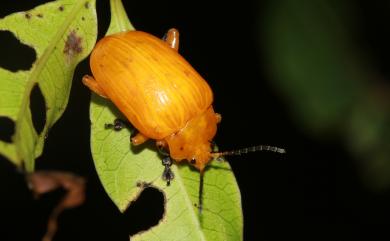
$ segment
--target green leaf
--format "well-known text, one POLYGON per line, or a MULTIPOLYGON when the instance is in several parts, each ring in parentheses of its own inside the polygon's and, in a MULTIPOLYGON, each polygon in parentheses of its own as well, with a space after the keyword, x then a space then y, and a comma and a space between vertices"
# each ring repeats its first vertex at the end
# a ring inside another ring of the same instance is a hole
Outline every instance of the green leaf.
POLYGON ((135 30, 135 29, 130 22, 127 15, 122 3, 121 0, 110 0, 111 14, 111 20, 110 25, 106 34, 107 35, 113 34, 115 33, 127 31, 131 30, 135 30))
POLYGON ((29 11, 14 13, 0 20, 0 30, 9 31, 22 43, 33 48, 36 53, 36 60, 30 70, 13 72, 0 68, 0 116, 9 118, 15 122, 15 130, 11 143, 0 141, 0 153, 9 159, 17 166, 25 165, 27 171, 33 171, 35 158, 41 154, 43 149, 45 136, 50 128, 61 116, 67 104, 71 86, 74 70, 77 64, 89 54, 96 40, 97 32, 97 24, 94 0, 60 0, 39 6, 29 11), (38 85, 45 100, 46 112, 46 118, 44 127, 41 133, 37 133, 33 125, 30 107, 30 94, 35 85, 38 85))
POLYGON ((91 140, 93 157, 98 174, 108 195, 122 212, 140 195, 145 185, 154 187, 164 193, 165 199, 165 215, 158 225, 145 232, 132 236, 130 240, 242 240, 243 220, 242 216, 240 194, 233 172, 227 162, 220 163, 215 161, 205 170, 204 182, 203 211, 200 217, 196 206, 198 202, 199 172, 186 165, 173 165, 172 169, 176 177, 168 187, 161 177, 163 169, 160 158, 153 145, 133 148, 130 147, 130 131, 126 130, 116 131, 105 129, 105 124, 111 122, 121 116, 117 109, 109 102, 93 94, 90 111, 92 126, 92 135, 91 140))
MULTIPOLYGON (((98 175, 107 193, 122 212, 138 197, 145 187, 153 187, 161 191, 165 198, 165 212, 163 217, 157 225, 145 231, 132 236, 131 240, 235 240, 243 240, 243 222, 240 193, 233 172, 227 162, 214 162, 205 170, 204 183, 203 210, 200 216, 197 208, 199 187, 199 172, 188 165, 173 165, 171 170, 175 173, 175 178, 169 187, 162 179, 162 173, 164 168, 153 144, 131 147, 130 142, 130 131, 125 129, 118 132, 104 128, 106 123, 111 123, 117 118, 124 118, 112 103, 93 94, 91 102, 90 115, 92 125, 91 130, 91 143, 92 153, 98 175)), ((133 29, 124 23, 128 21, 123 9, 113 8, 123 14, 117 15, 112 11, 112 18, 109 33, 114 33, 113 29, 124 29, 117 26, 119 22, 128 29, 133 29)), ((118 4, 120 1, 111 1, 111 4, 118 4)))

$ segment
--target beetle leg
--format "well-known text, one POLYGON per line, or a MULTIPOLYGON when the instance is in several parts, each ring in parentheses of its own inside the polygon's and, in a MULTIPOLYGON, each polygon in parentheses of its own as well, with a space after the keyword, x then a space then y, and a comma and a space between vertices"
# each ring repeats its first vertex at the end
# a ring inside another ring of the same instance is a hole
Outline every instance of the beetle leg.
POLYGON ((169 153, 165 150, 167 150, 167 144, 165 140, 157 140, 156 143, 157 148, 160 154, 164 156, 169 156, 169 153))
POLYGON ((172 160, 169 156, 162 158, 162 163, 164 166, 165 167, 163 172, 162 177, 164 181, 167 181, 167 186, 171 185, 170 184, 170 181, 174 179, 174 174, 171 169, 172 164, 172 160))
POLYGON ((85 85, 91 90, 100 96, 104 98, 108 98, 106 94, 102 88, 101 88, 97 82, 93 77, 88 75, 84 75, 82 79, 83 84, 85 85))
MULTIPOLYGON (((113 123, 106 123, 105 126, 106 129, 114 129, 112 130, 118 131, 122 130, 124 128, 130 128, 132 127, 130 123, 129 122, 116 118, 113 123)), ((142 134, 142 133, 137 133, 133 138, 132 136, 131 141, 132 145, 136 146, 141 144, 147 141, 149 138, 142 134)))
POLYGON ((120 119, 115 119, 113 123, 112 124, 110 123, 106 123, 105 126, 106 129, 114 129, 115 131, 119 131, 123 129, 123 128, 127 128, 130 127, 129 123, 127 123, 127 122, 120 119))
POLYGON ((156 144, 159 149, 163 148, 167 148, 167 142, 164 140, 158 140, 157 139, 156 144))
POLYGON ((220 123, 222 119, 222 115, 218 113, 215 113, 216 119, 217 119, 217 123, 220 123))
POLYGON ((173 28, 172 28, 170 29, 169 29, 167 33, 166 33, 162 39, 166 42, 169 46, 177 51, 178 51, 179 47, 179 31, 177 29, 173 28))
POLYGON ((137 133, 134 137, 131 138, 131 141, 134 146, 136 146, 141 144, 148 140, 149 138, 147 137, 141 133, 137 133))

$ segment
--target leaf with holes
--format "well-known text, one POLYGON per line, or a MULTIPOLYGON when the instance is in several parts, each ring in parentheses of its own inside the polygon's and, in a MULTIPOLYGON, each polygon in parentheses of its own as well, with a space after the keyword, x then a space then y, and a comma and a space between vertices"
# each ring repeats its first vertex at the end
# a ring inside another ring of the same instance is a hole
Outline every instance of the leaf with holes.
MULTIPOLYGON (((76 65, 89 54, 96 40, 97 32, 97 24, 94 0, 57 0, 37 7, 29 11, 14 13, 0 20, 0 31, 14 35, 22 44, 29 46, 35 51, 36 59, 29 69, 16 71, 9 69, 0 68, 0 117, 3 123, 8 123, 6 128, 11 128, 11 138, 3 138, 0 142, 0 153, 19 166, 25 165, 27 171, 34 171, 34 159, 42 153, 45 138, 51 126, 60 118, 67 104, 71 87, 71 83, 76 65), (39 98, 42 113, 36 113, 30 109, 36 105, 31 100, 39 98)), ((22 62, 23 56, 19 56, 22 62)))
MULTIPOLYGON (((215 161, 206 169, 204 179, 203 211, 200 216, 197 209, 199 185, 199 172, 188 165, 175 165, 171 166, 176 177, 168 187, 161 177, 164 168, 158 155, 153 145, 147 146, 130 147, 130 131, 125 129, 118 131, 109 130, 105 128, 105 123, 111 123, 121 115, 114 105, 105 99, 93 94, 90 109, 90 116, 92 124, 91 131, 91 145, 93 157, 98 174, 108 195, 122 212, 138 197, 145 187, 153 187, 161 191, 165 198, 165 212, 163 217, 157 225, 145 231, 131 236, 131 240, 235 240, 242 240, 243 221, 240 194, 235 178, 228 163, 220 163, 215 161)), ((117 31, 133 30, 122 7, 121 2, 117 0, 112 0, 111 5, 111 14, 112 18, 109 33, 113 33, 117 31)))

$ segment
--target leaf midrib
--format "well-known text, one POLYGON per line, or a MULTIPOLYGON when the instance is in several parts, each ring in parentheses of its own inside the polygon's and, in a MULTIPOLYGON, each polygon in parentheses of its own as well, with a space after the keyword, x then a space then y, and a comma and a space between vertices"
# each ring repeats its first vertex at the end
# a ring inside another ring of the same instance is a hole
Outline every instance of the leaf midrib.
POLYGON ((112 34, 115 32, 111 32, 115 29, 114 24, 116 24, 121 32, 128 31, 133 29, 134 31, 134 28, 128 18, 123 6, 122 1, 118 0, 112 0, 110 1, 111 5, 111 23, 109 27, 106 35, 112 34))
POLYGON ((190 210, 190 214, 191 218, 195 224, 196 225, 198 226, 200 235, 201 241, 206 241, 206 237, 205 236, 197 215, 195 211, 194 212, 193 204, 189 197, 189 195, 186 188, 183 180, 181 176, 177 166, 175 166, 175 173, 179 175, 176 175, 176 180, 174 181, 178 182, 179 186, 183 193, 185 192, 187 194, 182 196, 184 196, 184 197, 187 208, 190 210))
MULTIPOLYGON (((67 30, 80 8, 82 8, 87 0, 83 1, 79 1, 73 8, 69 15, 65 19, 63 23, 55 35, 50 43, 46 48, 40 58, 39 57, 28 78, 25 90, 23 96, 20 110, 18 114, 16 125, 16 131, 15 135, 16 143, 19 143, 22 137, 21 134, 21 129, 22 119, 23 115, 25 115, 29 101, 30 93, 33 87, 37 82, 38 77, 41 73, 45 66, 45 64, 50 57, 53 51, 57 44, 62 38, 62 37, 67 30)), ((25 163, 26 171, 30 172, 34 170, 34 165, 29 165, 29 163, 25 163)), ((17 150, 17 155, 20 161, 23 157, 19 155, 21 154, 20 145, 16 144, 17 150)), ((44 131, 43 129, 42 133, 44 133, 48 125, 45 123, 44 131)), ((34 142, 34 146, 37 146, 38 141, 34 142)), ((38 140, 42 138, 39 135, 38 140)))

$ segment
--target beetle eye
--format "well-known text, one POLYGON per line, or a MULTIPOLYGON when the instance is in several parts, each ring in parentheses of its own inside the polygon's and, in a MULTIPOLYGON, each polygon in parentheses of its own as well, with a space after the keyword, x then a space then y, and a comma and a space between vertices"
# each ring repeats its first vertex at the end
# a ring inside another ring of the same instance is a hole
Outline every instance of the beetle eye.
POLYGON ((194 158, 192 158, 190 162, 192 164, 196 164, 196 159, 194 158))

